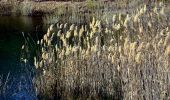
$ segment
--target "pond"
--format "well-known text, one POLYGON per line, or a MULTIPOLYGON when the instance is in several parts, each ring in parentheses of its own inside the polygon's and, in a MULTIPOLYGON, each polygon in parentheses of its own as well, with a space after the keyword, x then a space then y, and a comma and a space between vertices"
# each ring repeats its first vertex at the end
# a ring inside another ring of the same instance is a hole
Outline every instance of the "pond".
POLYGON ((29 34, 28 33, 36 40, 38 39, 34 37, 37 35, 40 37, 44 34, 46 29, 43 26, 43 21, 41 17, 30 17, 24 16, 20 17, 16 16, 1 16, 0 19, 0 75, 10 73, 17 73, 21 71, 20 68, 21 67, 20 62, 20 58, 21 48, 24 43, 24 39, 22 33, 23 31, 25 34, 29 34))

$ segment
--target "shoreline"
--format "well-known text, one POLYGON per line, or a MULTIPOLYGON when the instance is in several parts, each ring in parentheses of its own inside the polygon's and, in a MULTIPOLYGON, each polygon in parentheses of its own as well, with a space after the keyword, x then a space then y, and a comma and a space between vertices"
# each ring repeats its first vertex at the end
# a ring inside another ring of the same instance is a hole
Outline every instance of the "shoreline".
POLYGON ((53 1, 37 2, 32 2, 34 1, 28 2, 15 2, 14 4, 5 2, 1 2, 0 0, 0 16, 7 16, 14 15, 18 16, 19 15, 34 16, 42 16, 46 14, 50 14, 54 13, 55 9, 61 6, 64 6, 76 4, 82 4, 81 2, 77 3, 76 1, 76 3, 66 2, 59 2, 53 1))
MULTIPOLYGON (((0 1, 0 16, 26 16, 39 17, 50 14, 54 14, 55 13, 57 9, 64 9, 72 7, 76 7, 76 6, 80 8, 80 10, 84 11, 87 10, 89 11, 88 6, 90 6, 94 7, 99 4, 102 7, 109 5, 111 7, 118 10, 122 13, 123 11, 129 9, 127 10, 132 10, 137 8, 144 4, 146 2, 138 1, 131 1, 127 6, 126 2, 115 2, 107 0, 103 0, 105 1, 96 1, 92 2, 86 1, 77 2, 65 1, 50 1, 36 2, 32 1, 24 2, 6 2, 0 1), (133 5, 133 6, 130 5, 134 4, 133 5)), ((166 12, 170 12, 170 2, 167 2, 165 3, 166 7, 166 12)))
MULTIPOLYGON (((126 2, 115 2, 107 0, 102 0, 104 1, 83 1, 79 2, 65 1, 51 1, 35 2, 31 1, 27 2, 16 2, 12 3, 8 2, 4 2, 0 1, 0 16, 9 16, 13 15, 17 16, 21 15, 32 16, 43 16, 47 14, 52 14, 54 13, 56 9, 62 9, 68 7, 66 8, 72 7, 76 7, 76 6, 80 8, 80 10, 84 11, 87 10, 91 10, 87 7, 95 7, 99 6, 104 8, 104 6, 109 6, 115 9, 120 10, 126 9, 127 5, 126 2)), ((136 5, 134 6, 138 7, 137 3, 138 4, 141 5, 142 3, 140 4, 139 1, 135 2, 133 0, 130 2, 136 5)), ((134 8, 136 8, 135 7, 131 7, 134 8)))

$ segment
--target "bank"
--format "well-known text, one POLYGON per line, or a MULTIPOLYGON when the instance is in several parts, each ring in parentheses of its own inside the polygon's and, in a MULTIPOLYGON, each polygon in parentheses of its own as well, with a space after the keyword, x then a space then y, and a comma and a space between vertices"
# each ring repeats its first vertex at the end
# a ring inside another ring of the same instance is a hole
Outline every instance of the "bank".
POLYGON ((106 0, 94 1, 88 0, 84 1, 84 0, 80 2, 74 1, 44 1, 40 2, 30 1, 16 1, 6 2, 1 0, 0 3, 0 14, 1 16, 18 15, 35 16, 42 16, 46 14, 53 14, 56 10, 57 9, 62 9, 74 7, 79 7, 77 8, 81 10, 79 11, 88 12, 86 11, 90 9, 88 8, 95 8, 97 6, 103 7, 103 9, 105 8, 104 6, 112 5, 109 7, 116 9, 127 9, 127 6, 132 5, 129 3, 135 4, 131 7, 129 8, 135 8, 142 4, 140 2, 140 0, 130 0, 130 3, 127 2, 122 2, 127 0, 115 1, 117 0, 106 0))
POLYGON ((53 1, 37 2, 32 1, 26 2, 6 2, 0 1, 0 15, 2 16, 17 15, 35 16, 42 16, 46 14, 50 14, 54 13, 55 9, 57 9, 57 8, 62 6, 63 7, 70 5, 77 5, 77 4, 81 5, 82 3, 79 2, 71 3, 71 1, 67 2, 59 2, 53 1))

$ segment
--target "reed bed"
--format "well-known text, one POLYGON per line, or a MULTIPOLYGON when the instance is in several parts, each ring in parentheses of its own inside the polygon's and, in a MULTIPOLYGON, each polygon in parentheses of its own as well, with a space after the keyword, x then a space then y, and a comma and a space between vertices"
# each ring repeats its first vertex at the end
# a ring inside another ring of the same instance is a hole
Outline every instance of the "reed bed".
POLYGON ((107 18, 104 20, 98 20, 94 16, 90 22, 83 24, 57 23, 53 24, 49 27, 47 32, 41 40, 37 42, 37 55, 34 59, 34 63, 36 70, 35 86, 38 97, 42 99, 59 99, 64 100, 71 99, 94 99, 123 100, 121 99, 130 100, 134 100, 138 99, 143 100, 157 100, 170 99, 169 91, 170 79, 169 75, 170 67, 170 40, 169 19, 167 15, 164 11, 165 7, 162 3, 156 5, 152 8, 150 8, 145 5, 135 11, 131 14, 113 14, 112 18, 107 18))
POLYGON ((43 19, 44 23, 49 24, 53 24, 58 22, 59 21, 63 23, 81 24, 87 23, 85 24, 90 23, 92 16, 94 16, 99 20, 104 20, 107 18, 112 18, 112 15, 118 13, 127 14, 125 13, 130 12, 135 9, 143 5, 144 0, 140 1, 137 1, 131 0, 127 2, 126 0, 120 1, 108 1, 110 0, 102 1, 96 1, 88 0, 84 2, 75 2, 72 4, 67 4, 56 7, 56 8, 53 14, 51 15, 47 15, 43 17, 43 19))

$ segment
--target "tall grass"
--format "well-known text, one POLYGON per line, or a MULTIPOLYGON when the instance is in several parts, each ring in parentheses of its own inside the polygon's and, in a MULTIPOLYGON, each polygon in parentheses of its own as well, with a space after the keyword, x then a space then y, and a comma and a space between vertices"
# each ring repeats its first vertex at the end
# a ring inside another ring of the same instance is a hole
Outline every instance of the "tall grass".
POLYGON ((148 100, 153 99, 170 99, 169 92, 170 78, 169 79, 170 56, 170 40, 169 19, 164 11, 164 7, 162 3, 154 5, 156 6, 152 8, 149 8, 145 5, 131 14, 116 14, 111 18, 103 20, 99 20, 93 17, 91 21, 82 25, 74 23, 70 25, 70 23, 57 23, 50 26, 47 32, 41 40, 37 42, 38 47, 38 51, 37 55, 34 59, 34 64, 36 68, 37 77, 35 79, 36 88, 39 98, 48 99, 117 99, 133 100, 140 99, 148 100))
MULTIPOLYGON (((136 2, 132 4, 134 5, 126 4, 126 2, 120 1, 113 1, 115 2, 109 1, 100 1, 88 0, 82 3, 77 3, 62 5, 56 8, 53 14, 49 16, 50 15, 48 15, 44 17, 43 18, 44 23, 49 24, 53 24, 60 21, 62 23, 70 23, 75 24, 75 23, 79 24, 90 23, 91 18, 94 16, 98 19, 100 20, 111 19, 113 14, 122 13, 122 14, 126 14, 128 12, 133 12, 130 10, 133 10, 143 5, 143 1, 142 0, 139 5, 138 2, 140 1, 135 1, 136 2)), ((130 2, 134 1, 133 0, 128 1, 130 2)))
POLYGON ((8 11, 9 15, 25 15, 23 16, 27 15, 31 15, 33 12, 33 8, 35 4, 33 1, 29 0, 22 0, 24 1, 16 0, 8 0, 10 1, 6 0, 7 1, 0 1, 1 5, 1 6, 4 11, 0 12, 3 13, 7 13, 8 11), (3 7, 4 5, 4 9, 3 7))
POLYGON ((24 15, 31 15, 33 12, 33 1, 28 0, 24 0, 20 5, 21 14, 24 15))
POLYGON ((5 95, 6 91, 8 88, 9 77, 10 73, 8 73, 8 74, 4 79, 4 76, 0 76, 0 98, 2 99, 5 95))

